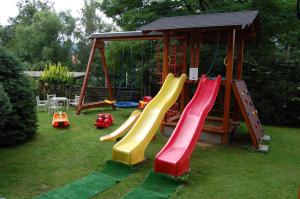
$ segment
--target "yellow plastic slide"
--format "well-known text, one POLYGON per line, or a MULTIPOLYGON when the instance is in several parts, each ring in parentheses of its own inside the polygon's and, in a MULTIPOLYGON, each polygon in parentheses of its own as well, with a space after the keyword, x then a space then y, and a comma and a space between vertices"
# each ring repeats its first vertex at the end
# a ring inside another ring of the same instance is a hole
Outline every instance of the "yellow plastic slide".
POLYGON ((137 121, 125 137, 121 141, 114 145, 112 155, 112 159, 116 161, 131 165, 136 164, 144 160, 144 153, 146 148, 152 139, 161 123, 165 114, 172 106, 176 101, 180 94, 186 79, 186 74, 183 74, 179 77, 175 77, 171 72, 167 77, 162 87, 158 93, 148 104, 137 121))
POLYGON ((130 129, 135 123, 139 117, 142 111, 136 110, 132 112, 132 113, 129 117, 121 126, 111 133, 100 137, 99 139, 104 142, 112 142, 116 141, 116 139, 120 137, 128 131, 130 130, 130 129))

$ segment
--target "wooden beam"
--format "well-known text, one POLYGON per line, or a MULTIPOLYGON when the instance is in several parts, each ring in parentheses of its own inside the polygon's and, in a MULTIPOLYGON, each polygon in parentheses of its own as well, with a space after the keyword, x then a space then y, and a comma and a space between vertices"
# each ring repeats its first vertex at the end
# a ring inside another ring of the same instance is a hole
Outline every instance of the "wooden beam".
MULTIPOLYGON (((206 119, 208 121, 212 121, 219 122, 223 123, 223 118, 215 117, 211 116, 207 116, 206 119)), ((241 123, 236 121, 231 120, 230 121, 230 125, 238 125, 241 123)))
MULTIPOLYGON (((163 35, 151 35, 153 36, 148 35, 144 35, 142 36, 131 36, 113 37, 105 37, 97 38, 97 40, 106 41, 127 41, 144 40, 158 40, 163 39, 163 35)), ((173 39, 182 40, 186 39, 187 38, 186 35, 173 35, 169 34, 169 37, 173 39)), ((94 39, 93 37, 92 39, 94 39)))
POLYGON ((162 75, 162 84, 166 78, 168 74, 168 69, 169 55, 168 57, 169 49, 169 32, 164 32, 163 37, 163 58, 162 75))
MULTIPOLYGON (((244 33, 242 32, 240 32, 238 40, 238 44, 237 61, 237 65, 236 78, 237 80, 241 80, 242 78, 243 65, 244 53, 244 48, 245 42, 244 33)), ((239 109, 237 102, 235 100, 234 107, 234 116, 233 120, 236 121, 240 120, 239 109)))
MULTIPOLYGON (((182 69, 182 73, 188 74, 187 73, 187 40, 183 40, 182 43, 182 49, 183 47, 182 52, 183 55, 182 60, 183 58, 182 63, 183 61, 182 69)), ((180 109, 182 113, 185 107, 186 90, 186 85, 184 84, 180 97, 180 109)))
MULTIPOLYGON (((168 68, 169 56, 169 32, 167 31, 163 33, 163 57, 162 74, 162 84, 163 84, 167 76, 169 71, 168 72, 169 66, 168 68)), ((160 132, 163 133, 164 128, 162 123, 161 122, 160 128, 160 132)), ((163 120, 164 122, 165 120, 165 116, 163 120)))
POLYGON ((79 102, 78 107, 77 105, 76 115, 79 115, 82 107, 83 106, 83 102, 85 95, 86 89, 88 82, 90 74, 91 69, 91 65, 92 65, 95 53, 96 46, 97 42, 97 39, 94 39, 93 41, 91 50, 88 62, 86 69, 86 71, 83 83, 81 90, 79 102))
POLYGON ((195 65, 195 35, 194 30, 191 34, 190 43, 190 67, 194 67, 195 65))
POLYGON ((244 38, 244 34, 242 33, 241 32, 238 43, 237 65, 236 78, 237 80, 241 80, 242 76, 243 63, 244 55, 244 43, 245 45, 244 38))
POLYGON ((105 56, 104 47, 102 48, 100 48, 101 59, 103 71, 105 75, 105 79, 106 83, 104 84, 108 87, 109 95, 109 100, 114 100, 113 93, 110 80, 108 72, 106 60, 105 56))
POLYGON ((111 104, 107 103, 106 103, 103 101, 97 101, 99 102, 95 102, 87 103, 83 104, 81 110, 93 108, 107 106, 112 106, 111 104))
POLYGON ((197 36, 196 34, 195 47, 195 66, 193 67, 197 68, 199 67, 200 59, 200 53, 201 37, 201 31, 198 31, 196 32, 197 36))
POLYGON ((99 49, 104 49, 105 47, 105 43, 102 41, 98 39, 97 38, 96 46, 95 47, 99 49))
POLYGON ((225 88, 224 101, 223 126, 224 134, 222 137, 222 143, 224 144, 228 143, 228 139, 230 116, 230 105, 231 91, 231 87, 233 76, 233 66, 234 58, 235 38, 235 29, 228 31, 227 48, 227 56, 226 71, 225 88))

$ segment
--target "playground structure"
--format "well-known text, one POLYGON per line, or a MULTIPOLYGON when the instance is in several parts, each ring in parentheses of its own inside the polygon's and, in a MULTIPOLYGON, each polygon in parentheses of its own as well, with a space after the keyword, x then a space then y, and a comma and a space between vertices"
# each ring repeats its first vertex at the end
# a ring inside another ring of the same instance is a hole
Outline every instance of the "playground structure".
MULTIPOLYGON (((105 42, 125 40, 162 40, 162 61, 157 61, 158 68, 157 73, 161 79, 160 84, 163 84, 167 76, 171 71, 176 76, 183 74, 188 74, 191 69, 198 69, 202 74, 208 73, 215 68, 221 68, 225 70, 222 74, 222 79, 216 103, 212 109, 214 114, 207 116, 203 128, 204 139, 211 140, 216 140, 221 143, 227 144, 231 135, 235 132, 240 120, 239 109, 243 112, 245 104, 239 102, 241 93, 237 92, 232 92, 234 85, 238 82, 242 81, 243 61, 245 43, 256 43, 259 37, 260 28, 258 11, 244 11, 240 12, 209 14, 185 16, 165 17, 152 22, 142 27, 136 31, 109 33, 95 33, 90 36, 92 43, 92 48, 81 93, 80 101, 77 110, 78 115, 82 109, 99 106, 108 105, 101 102, 88 105, 82 103, 93 60, 94 54, 96 49, 100 49, 102 64, 106 78, 107 85, 111 94, 108 99, 113 101, 112 90, 109 81, 104 50, 105 42), (200 66, 200 46, 208 44, 221 45, 226 46, 226 56, 224 59, 224 66, 214 66, 215 62, 206 72, 204 66, 200 66), (176 41, 177 45, 173 45, 174 41, 176 41), (190 62, 188 67, 187 62, 190 62)), ((181 114, 191 97, 191 88, 198 84, 198 74, 196 80, 186 79, 178 101, 178 105, 179 109, 177 113, 168 115, 177 116, 171 119, 164 117, 160 125, 161 133, 170 127, 174 129, 181 114)), ((259 133, 255 133, 256 129, 261 129, 261 124, 256 122, 257 128, 252 125, 247 125, 252 141, 253 147, 257 149, 263 148, 261 142, 265 137, 262 131, 259 133)), ((242 114, 245 121, 249 121, 250 114, 242 114)))

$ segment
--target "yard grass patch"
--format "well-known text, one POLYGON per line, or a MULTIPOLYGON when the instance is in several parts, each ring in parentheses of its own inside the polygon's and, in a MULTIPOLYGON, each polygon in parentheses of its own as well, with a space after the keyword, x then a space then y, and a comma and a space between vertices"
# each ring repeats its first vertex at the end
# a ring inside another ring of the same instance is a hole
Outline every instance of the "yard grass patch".
MULTIPOLYGON (((38 113, 39 125, 36 138, 18 147, 0 149, 0 197, 12 199, 27 199, 58 188, 86 176, 96 170, 102 169, 106 161, 111 159, 112 148, 115 143, 104 143, 99 141, 99 137, 112 131, 125 121, 134 109, 120 109, 102 108, 85 111, 80 116, 76 116, 74 111, 69 112, 70 127, 66 129, 56 129, 51 126, 51 116, 43 112, 38 113), (97 113, 101 111, 111 113, 114 118, 114 125, 106 129, 96 129, 94 125, 97 113)), ((300 183, 300 129, 264 126, 265 131, 272 136, 269 154, 253 152, 242 144, 232 144, 225 146, 202 147, 198 145, 193 154, 191 161, 191 170, 184 184, 180 186, 172 196, 171 199, 184 198, 260 198, 296 198, 300 183)), ((131 175, 111 188, 94 197, 98 199, 111 198, 120 198, 143 182, 153 168, 154 157, 168 139, 159 135, 150 145, 146 152, 147 160, 139 165, 131 175)))

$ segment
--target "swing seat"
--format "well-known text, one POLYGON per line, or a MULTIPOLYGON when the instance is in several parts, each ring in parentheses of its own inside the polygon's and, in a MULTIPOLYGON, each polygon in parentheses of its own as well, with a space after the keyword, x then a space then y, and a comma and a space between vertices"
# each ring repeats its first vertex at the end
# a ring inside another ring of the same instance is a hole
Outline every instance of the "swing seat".
POLYGON ((138 106, 138 103, 136 102, 116 102, 115 105, 116 107, 121 108, 133 108, 138 106))
POLYGON ((104 103, 111 105, 115 104, 116 102, 116 100, 110 100, 106 99, 105 98, 104 103))

